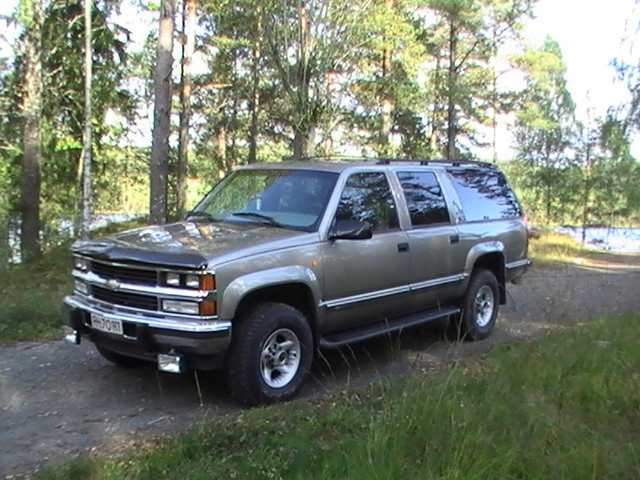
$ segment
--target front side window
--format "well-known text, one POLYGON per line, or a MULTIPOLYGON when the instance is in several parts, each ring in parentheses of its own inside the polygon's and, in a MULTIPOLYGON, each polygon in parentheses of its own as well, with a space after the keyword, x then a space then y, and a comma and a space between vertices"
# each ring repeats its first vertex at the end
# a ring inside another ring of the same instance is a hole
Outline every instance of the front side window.
POLYGON ((497 170, 457 169, 452 169, 447 171, 452 179, 452 183, 457 193, 463 208, 467 221, 477 221, 501 219, 517 217, 522 215, 520 207, 515 195, 501 172, 497 170))
POLYGON ((397 176, 402 186, 413 227, 418 227, 439 224, 446 224, 450 223, 449 214, 441 188, 435 174, 431 172, 408 171, 406 172, 398 172, 397 176))
POLYGON ((368 223, 374 231, 381 231, 399 228, 399 224, 396 206, 385 175, 381 172, 370 172, 350 175, 341 196, 336 216, 336 220, 354 220, 368 223))

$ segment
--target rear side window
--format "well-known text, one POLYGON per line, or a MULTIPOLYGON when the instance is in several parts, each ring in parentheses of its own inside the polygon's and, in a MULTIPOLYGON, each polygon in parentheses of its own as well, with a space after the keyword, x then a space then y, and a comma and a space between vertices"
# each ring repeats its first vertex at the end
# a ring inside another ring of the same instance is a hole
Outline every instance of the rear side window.
POLYGON ((417 227, 437 224, 450 223, 449 214, 441 188, 434 172, 422 172, 408 171, 406 172, 398 172, 397 176, 402 186, 413 227, 417 227))
POLYGON ((384 173, 372 172, 355 174, 349 177, 341 196, 336 217, 339 220, 355 220, 369 223, 373 231, 381 231, 399 228, 399 223, 395 203, 384 173))
POLYGON ((447 172, 451 175, 453 185, 461 202, 467 221, 477 221, 511 218, 521 216, 521 210, 515 195, 501 172, 497 170, 457 169, 452 169, 447 172))

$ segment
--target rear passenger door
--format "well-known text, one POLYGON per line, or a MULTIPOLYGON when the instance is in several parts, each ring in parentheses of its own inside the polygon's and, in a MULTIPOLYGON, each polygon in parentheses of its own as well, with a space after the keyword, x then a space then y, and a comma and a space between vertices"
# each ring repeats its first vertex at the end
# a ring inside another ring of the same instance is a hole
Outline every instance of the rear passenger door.
POLYGON ((464 256, 460 250, 460 239, 456 226, 452 224, 445 196, 436 172, 423 169, 408 169, 395 172, 402 189, 411 221, 411 227, 408 231, 408 235, 411 254, 411 283, 413 308, 417 310, 430 307, 446 300, 450 296, 457 296, 463 279, 464 265, 464 256))

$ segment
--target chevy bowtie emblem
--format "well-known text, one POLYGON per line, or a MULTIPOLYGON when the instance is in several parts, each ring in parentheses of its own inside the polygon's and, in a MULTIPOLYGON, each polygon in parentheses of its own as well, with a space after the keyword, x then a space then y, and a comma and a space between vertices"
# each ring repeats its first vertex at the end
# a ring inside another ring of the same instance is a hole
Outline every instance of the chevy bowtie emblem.
POLYGON ((107 288, 114 291, 118 290, 120 286, 120 283, 116 280, 112 279, 110 280, 109 280, 103 285, 107 288))

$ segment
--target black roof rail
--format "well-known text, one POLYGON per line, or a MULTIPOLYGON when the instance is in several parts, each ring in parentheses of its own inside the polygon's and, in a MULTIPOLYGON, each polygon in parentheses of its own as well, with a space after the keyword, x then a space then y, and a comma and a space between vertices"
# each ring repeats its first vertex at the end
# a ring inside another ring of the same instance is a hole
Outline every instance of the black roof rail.
POLYGON ((417 163, 421 165, 447 165, 455 167, 466 166, 473 166, 485 168, 498 168, 495 164, 488 162, 459 159, 452 160, 442 159, 422 159, 400 158, 383 158, 378 160, 377 164, 388 165, 395 163, 417 163))
MULTIPOLYGON (((402 163, 424 165, 442 165, 454 167, 472 166, 484 168, 498 168, 495 164, 491 162, 460 159, 449 160, 445 159, 431 159, 409 158, 380 158, 361 156, 327 155, 321 155, 317 156, 311 156, 299 158, 300 161, 353 161, 374 162, 379 165, 390 165, 396 163, 402 163)), ((288 157, 283 160, 291 161, 295 159, 292 157, 288 157)))
POLYGON ((335 155, 315 155, 313 156, 307 156, 296 158, 292 156, 286 157, 282 160, 289 161, 374 161, 378 159, 362 156, 357 156, 335 155))

